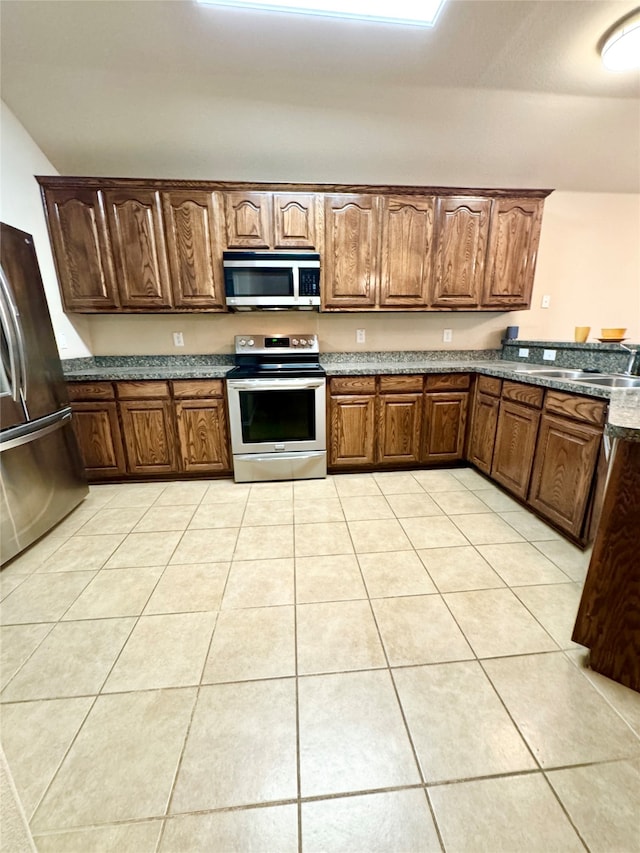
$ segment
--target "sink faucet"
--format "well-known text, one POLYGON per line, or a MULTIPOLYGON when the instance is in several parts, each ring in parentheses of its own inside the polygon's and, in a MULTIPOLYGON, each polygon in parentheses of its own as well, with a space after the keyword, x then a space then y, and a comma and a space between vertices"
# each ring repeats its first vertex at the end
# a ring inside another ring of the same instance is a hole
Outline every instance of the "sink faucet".
POLYGON ((622 372, 626 375, 632 375, 636 356, 638 352, 638 349, 633 349, 621 343, 620 342, 620 346, 629 353, 630 353, 625 370, 622 372))

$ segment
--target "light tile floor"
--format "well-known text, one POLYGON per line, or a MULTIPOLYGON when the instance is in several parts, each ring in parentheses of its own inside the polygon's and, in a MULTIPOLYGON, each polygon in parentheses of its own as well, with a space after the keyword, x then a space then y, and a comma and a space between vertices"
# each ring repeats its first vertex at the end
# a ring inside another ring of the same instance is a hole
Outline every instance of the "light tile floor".
POLYGON ((227 481, 96 486, 75 512, 1 572, 2 742, 39 851, 144 853, 176 851, 344 851, 350 853, 429 851, 599 851, 617 853, 640 850, 640 695, 588 670, 585 651, 570 639, 588 558, 477 473, 462 469, 339 476, 320 481, 242 485, 227 481))

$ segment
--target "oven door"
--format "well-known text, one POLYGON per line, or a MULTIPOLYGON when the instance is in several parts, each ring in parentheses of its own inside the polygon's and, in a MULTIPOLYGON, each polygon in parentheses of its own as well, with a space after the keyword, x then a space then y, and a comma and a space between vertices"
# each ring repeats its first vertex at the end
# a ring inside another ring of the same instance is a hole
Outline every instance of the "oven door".
POLYGON ((285 377, 264 379, 227 379, 227 385, 232 451, 235 454, 326 450, 326 439, 325 378, 313 377, 298 378, 285 377))

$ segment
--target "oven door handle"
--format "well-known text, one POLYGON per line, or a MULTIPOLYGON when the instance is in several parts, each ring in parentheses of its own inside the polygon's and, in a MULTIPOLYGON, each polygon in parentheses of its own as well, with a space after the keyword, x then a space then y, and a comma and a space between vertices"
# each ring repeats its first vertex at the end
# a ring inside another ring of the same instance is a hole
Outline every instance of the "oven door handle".
POLYGON ((276 380, 227 380, 228 387, 232 390, 305 390, 310 389, 312 390, 324 387, 325 379, 308 381, 304 380, 281 379, 283 380, 274 379, 276 380))

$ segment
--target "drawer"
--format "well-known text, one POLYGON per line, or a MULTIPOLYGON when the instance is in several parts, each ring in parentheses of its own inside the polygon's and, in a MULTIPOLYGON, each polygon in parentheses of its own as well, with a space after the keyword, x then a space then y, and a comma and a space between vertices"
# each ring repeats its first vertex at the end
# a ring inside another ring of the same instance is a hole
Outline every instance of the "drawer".
POLYGON ((380 377, 380 392, 421 392, 423 388, 423 375, 385 375, 380 377))
POLYGON ((604 424, 606 417, 607 403, 601 400, 557 391, 548 391, 545 400, 545 411, 586 423, 600 425, 604 424))
POLYGON ((110 382, 95 382, 93 383, 69 383, 67 387, 70 401, 92 401, 111 400, 115 399, 114 385, 110 382))
POLYGON ((168 381, 137 381, 135 382, 120 382, 116 383, 117 394, 119 399, 129 399, 133 400, 146 399, 169 398, 169 392, 168 381))
POLYGON ((470 376, 467 374, 431 374, 426 376, 426 381, 425 386, 427 391, 458 390, 464 390, 469 388, 470 384, 470 376))
POLYGON ((480 375, 477 380, 477 388, 479 393, 488 394, 486 395, 500 397, 502 390, 502 380, 496 377, 480 375))
POLYGON ((375 393, 376 389, 376 376, 352 376, 350 377, 333 377, 330 381, 330 391, 332 395, 342 394, 375 393))
POLYGON ((536 408, 541 408, 544 396, 544 389, 540 387, 509 381, 504 381, 502 392, 502 399, 518 402, 536 408))
POLYGON ((223 393, 223 383, 221 379, 213 379, 209 380, 188 380, 172 381, 174 398, 196 398, 221 397, 223 393))

